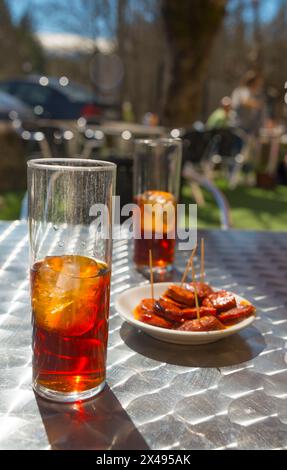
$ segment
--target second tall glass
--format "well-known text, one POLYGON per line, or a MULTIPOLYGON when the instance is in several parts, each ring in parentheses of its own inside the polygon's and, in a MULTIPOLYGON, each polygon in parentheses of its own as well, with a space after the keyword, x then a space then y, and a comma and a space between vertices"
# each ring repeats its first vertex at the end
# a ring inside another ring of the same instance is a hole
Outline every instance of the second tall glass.
POLYGON ((138 210, 134 212, 134 222, 137 229, 137 236, 134 242, 134 262, 143 273, 149 269, 149 252, 152 251, 153 267, 155 271, 162 272, 172 267, 174 259, 176 224, 176 206, 178 201, 182 153, 182 143, 180 139, 161 139, 136 140, 135 144, 134 165, 134 201, 138 206, 138 210))

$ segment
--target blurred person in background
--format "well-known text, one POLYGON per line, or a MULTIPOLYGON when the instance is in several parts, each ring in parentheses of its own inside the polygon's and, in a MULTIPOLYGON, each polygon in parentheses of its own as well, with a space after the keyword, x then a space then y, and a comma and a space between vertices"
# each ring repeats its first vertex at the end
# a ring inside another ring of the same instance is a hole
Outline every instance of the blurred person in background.
POLYGON ((226 128, 231 126, 232 122, 233 111, 232 110, 231 101, 230 97, 226 96, 221 100, 219 107, 212 112, 207 121, 206 125, 208 129, 222 128, 226 128))
POLYGON ((129 101, 124 101, 122 108, 122 116, 124 121, 130 123, 131 123, 135 122, 135 118, 132 106, 132 103, 129 101))
POLYGON ((263 90, 263 78, 261 73, 251 70, 245 74, 238 87, 234 89, 231 97, 232 103, 232 107, 235 113, 234 125, 243 132, 245 143, 241 152, 244 164, 243 169, 246 176, 246 181, 250 186, 254 185, 256 181, 255 176, 255 172, 261 159, 260 155, 261 151, 259 138, 260 130, 264 127, 267 122, 268 117, 266 97, 263 90))
POLYGON ((159 124, 159 117, 156 113, 148 112, 144 115, 143 120, 143 125, 154 127, 158 126, 159 124))
POLYGON ((257 136, 261 127, 264 125, 267 118, 267 109, 266 100, 263 91, 263 78, 260 73, 253 71, 248 71, 243 78, 239 87, 235 88, 231 96, 232 107, 235 112, 235 125, 244 130, 247 134, 257 136))

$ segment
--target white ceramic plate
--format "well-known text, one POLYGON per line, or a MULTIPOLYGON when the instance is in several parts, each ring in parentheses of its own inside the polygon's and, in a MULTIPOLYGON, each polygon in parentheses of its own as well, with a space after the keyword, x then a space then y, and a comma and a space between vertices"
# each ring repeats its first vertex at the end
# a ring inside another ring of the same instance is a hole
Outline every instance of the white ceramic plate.
MULTIPOLYGON (((255 318, 255 314, 242 321, 224 330, 203 332, 189 332, 165 329, 147 324, 137 320, 134 318, 133 311, 143 298, 151 298, 151 293, 150 284, 145 285, 129 289, 118 295, 115 302, 115 307, 121 318, 141 330, 153 337, 160 340, 172 343, 193 345, 204 344, 215 342, 234 334, 251 325, 255 318)), ((154 292, 155 298, 159 298, 166 290, 171 283, 169 281, 164 283, 158 283, 154 284, 154 292)), ((238 304, 240 301, 247 300, 233 293, 238 304)))

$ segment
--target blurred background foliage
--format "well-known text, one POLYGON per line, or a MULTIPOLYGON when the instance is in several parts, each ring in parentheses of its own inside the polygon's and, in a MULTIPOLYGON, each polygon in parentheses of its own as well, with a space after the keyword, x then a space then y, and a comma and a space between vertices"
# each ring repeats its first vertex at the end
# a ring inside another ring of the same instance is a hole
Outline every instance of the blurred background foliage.
POLYGON ((8 4, 5 0, 0 0, 0 31, 1 51, 0 78, 8 78, 12 76, 17 76, 24 73, 29 73, 33 71, 44 71, 46 59, 44 51, 34 34, 32 17, 30 10, 24 13, 19 22, 15 23, 12 19, 8 4))
MULTIPOLYGON (((106 100, 121 110, 129 102, 128 112, 121 118, 141 124, 146 113, 156 113, 159 123, 170 128, 191 128, 196 121, 206 122, 208 117, 218 106, 222 97, 230 95, 246 71, 251 68, 261 72, 264 79, 264 88, 274 121, 286 127, 285 83, 287 78, 287 0, 50 0, 0 0, 0 33, 1 47, 0 80, 37 74, 49 77, 66 77, 70 80, 89 87, 99 99, 106 100)), ((231 190, 227 181, 220 178, 215 182, 226 196, 231 206, 234 227, 282 230, 286 228, 287 186, 276 186, 268 191, 242 184, 231 190)), ((1 149, 0 170, 0 218, 6 219, 18 217, 25 184, 25 158, 22 143, 9 132, 3 135, 0 124, 1 149)), ((211 227, 218 226, 218 210, 207 192, 204 205, 200 207, 199 222, 201 226, 211 227)), ((183 193, 186 202, 193 202, 189 187, 184 186, 183 193)))
POLYGON ((229 95, 238 83, 245 71, 251 67, 256 67, 262 71, 270 98, 276 101, 278 117, 284 115, 284 85, 287 75, 287 63, 284 59, 287 51, 287 17, 286 0, 197 0, 176 2, 172 0, 45 0, 33 0, 21 2, 27 7, 17 19, 11 14, 15 0, 0 0, 0 34, 3 59, 0 68, 0 78, 27 73, 44 73, 48 75, 67 75, 72 79, 91 86, 99 93, 104 91, 98 88, 91 65, 99 49, 97 39, 101 38, 113 45, 113 50, 120 58, 124 68, 124 77, 117 92, 117 99, 131 101, 137 122, 141 120, 144 114, 149 111, 157 112, 162 122, 174 125, 188 125, 198 119, 205 120, 224 95, 229 95), (90 39, 89 47, 68 55, 40 40, 48 36, 40 29, 46 18, 50 18, 47 22, 58 35, 72 34, 90 39))

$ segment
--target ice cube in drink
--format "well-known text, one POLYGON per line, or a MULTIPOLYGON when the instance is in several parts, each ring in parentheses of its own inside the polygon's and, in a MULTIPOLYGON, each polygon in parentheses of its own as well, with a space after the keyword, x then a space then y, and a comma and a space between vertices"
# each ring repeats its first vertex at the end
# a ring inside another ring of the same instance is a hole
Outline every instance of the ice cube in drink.
POLYGON ((149 250, 152 250, 153 260, 153 266, 156 267, 164 268, 173 263, 175 243, 176 209, 176 202, 175 198, 171 193, 162 191, 147 191, 135 198, 135 202, 139 207, 139 212, 135 214, 134 223, 140 227, 140 239, 135 239, 134 248, 134 261, 138 267, 149 266, 149 250))

